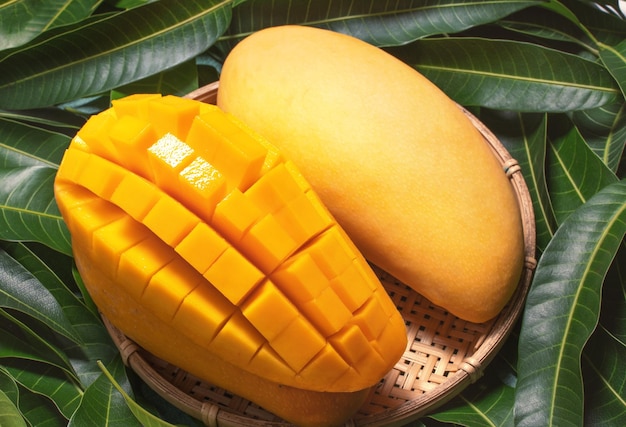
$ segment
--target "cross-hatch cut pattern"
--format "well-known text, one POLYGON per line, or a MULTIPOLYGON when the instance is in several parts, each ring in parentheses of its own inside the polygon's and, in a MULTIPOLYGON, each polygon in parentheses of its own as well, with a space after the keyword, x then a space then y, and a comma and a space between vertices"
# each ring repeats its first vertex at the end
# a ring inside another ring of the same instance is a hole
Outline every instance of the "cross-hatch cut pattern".
POLYGON ((72 235, 80 235, 90 241, 91 254, 111 279, 160 318, 220 357, 264 378, 269 375, 285 384, 325 384, 325 389, 342 389, 373 385, 393 366, 404 349, 405 331, 403 320, 373 272, 294 165, 271 144, 213 105, 171 96, 135 95, 114 102, 112 108, 91 118, 73 140, 64 157, 57 176, 57 199, 72 235))

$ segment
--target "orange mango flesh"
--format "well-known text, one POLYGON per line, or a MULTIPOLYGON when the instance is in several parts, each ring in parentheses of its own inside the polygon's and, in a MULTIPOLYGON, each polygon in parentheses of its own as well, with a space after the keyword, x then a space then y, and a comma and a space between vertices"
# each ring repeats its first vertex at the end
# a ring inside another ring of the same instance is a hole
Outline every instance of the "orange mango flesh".
MULTIPOLYGON (((325 394, 354 392, 372 387, 392 368, 406 347, 404 322, 365 259, 332 217, 295 166, 272 145, 214 106, 172 96, 134 95, 114 102, 112 108, 91 118, 77 134, 66 153, 56 177, 55 192, 59 207, 71 233, 78 268, 94 301, 115 326, 152 353, 204 379, 254 400, 256 395, 230 378, 235 370, 266 384, 325 394), (144 324, 129 317, 128 307, 152 321, 144 324)), ((270 398, 261 403, 271 408, 270 398)))

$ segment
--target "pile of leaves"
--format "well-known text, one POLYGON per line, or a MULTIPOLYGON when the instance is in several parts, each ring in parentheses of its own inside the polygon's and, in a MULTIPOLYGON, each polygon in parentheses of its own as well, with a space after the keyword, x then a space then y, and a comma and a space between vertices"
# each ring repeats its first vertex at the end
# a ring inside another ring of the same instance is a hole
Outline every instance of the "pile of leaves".
POLYGON ((60 159, 72 136, 90 115, 108 107, 112 98, 140 91, 182 95, 218 79, 223 58, 240 39, 261 28, 288 23, 316 26, 350 34, 383 48, 423 73, 456 101, 477 115, 499 138, 520 164, 533 199, 536 218, 538 265, 522 316, 505 346, 480 380, 428 417, 410 421, 410 425, 496 425, 501 426, 626 425, 626 182, 624 178, 626 134, 626 21, 617 1, 535 0, 464 1, 458 0, 421 1, 245 0, 93 0, 14 1, 0 3, 0 426, 199 425, 164 401, 125 368, 74 268, 69 235, 56 207, 52 186, 60 159))

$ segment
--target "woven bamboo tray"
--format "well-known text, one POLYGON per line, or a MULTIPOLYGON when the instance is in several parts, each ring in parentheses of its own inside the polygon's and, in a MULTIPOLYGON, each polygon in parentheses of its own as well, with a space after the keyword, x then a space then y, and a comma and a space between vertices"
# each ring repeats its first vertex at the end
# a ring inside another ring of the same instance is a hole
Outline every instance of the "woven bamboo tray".
MULTIPOLYGON (((532 202, 518 164, 493 134, 474 116, 463 108, 464 112, 482 134, 510 178, 520 204, 525 240, 525 266, 517 289, 510 302, 497 317, 488 322, 480 324, 471 323, 455 317, 379 269, 374 268, 382 282, 407 324, 408 346, 402 358, 373 390, 360 410, 346 426, 401 426, 424 415, 448 401, 481 377, 485 368, 500 349, 520 315, 536 264, 535 255, 535 226, 532 202)), ((284 427, 290 425, 254 404, 223 389, 213 386, 154 356, 140 347, 104 319, 105 324, 126 365, 134 371, 156 392, 175 406, 209 426, 284 427)), ((190 93, 187 97, 210 103, 216 103, 217 82, 190 93)))

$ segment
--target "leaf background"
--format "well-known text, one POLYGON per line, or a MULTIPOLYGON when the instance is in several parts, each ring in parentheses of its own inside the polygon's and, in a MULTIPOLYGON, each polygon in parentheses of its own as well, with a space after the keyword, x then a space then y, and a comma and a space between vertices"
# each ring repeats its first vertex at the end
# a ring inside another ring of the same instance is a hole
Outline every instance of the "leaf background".
POLYGON ((316 26, 350 34, 381 47, 425 74, 453 99, 471 110, 494 132, 520 164, 531 194, 535 213, 539 264, 522 320, 483 377, 455 399, 410 426, 623 425, 626 411, 624 356, 626 345, 626 246, 623 229, 624 184, 626 133, 624 90, 626 78, 626 22, 615 1, 592 2, 581 0, 490 1, 444 0, 383 2, 372 0, 345 2, 333 0, 185 0, 49 1, 34 14, 33 0, 17 0, 0 4, 0 315, 0 424, 49 426, 80 425, 196 425, 194 421, 161 399, 124 368, 72 263, 70 238, 53 200, 52 181, 68 141, 89 115, 108 107, 111 99, 135 92, 159 92, 180 95, 218 79, 222 61, 239 39, 264 27, 289 23, 316 26), (611 211, 619 221, 610 222, 611 211))

